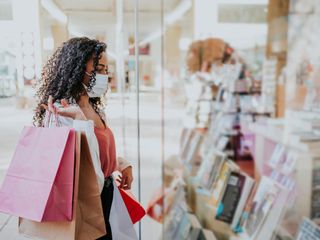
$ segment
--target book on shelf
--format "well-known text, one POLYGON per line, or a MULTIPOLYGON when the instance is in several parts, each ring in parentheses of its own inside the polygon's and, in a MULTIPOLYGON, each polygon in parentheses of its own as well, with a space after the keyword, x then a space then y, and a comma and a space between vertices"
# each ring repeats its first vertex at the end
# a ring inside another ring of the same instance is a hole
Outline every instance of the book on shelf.
POLYGON ((182 153, 183 149, 185 149, 186 145, 190 138, 192 134, 193 130, 193 129, 188 128, 184 128, 181 133, 180 136, 180 148, 182 153))
POLYGON ((235 213, 231 223, 231 227, 234 231, 237 227, 239 222, 245 207, 253 188, 255 183, 254 179, 242 172, 240 174, 244 176, 245 178, 245 180, 243 188, 241 192, 240 199, 239 199, 235 213))
POLYGON ((181 145, 180 158, 182 161, 187 158, 186 157, 188 152, 189 151, 192 140, 194 137, 196 133, 194 130, 186 130, 185 134, 184 132, 182 136, 182 137, 186 139, 181 139, 181 145))
POLYGON ((311 207, 312 209, 311 214, 311 218, 316 221, 319 222, 320 218, 320 187, 317 187, 312 189, 312 197, 311 202, 312 200, 311 207))
MULTIPOLYGON (((163 207, 164 208, 159 210, 162 211, 166 214, 163 218, 165 233, 164 239, 175 239, 175 236, 177 236, 179 228, 179 225, 183 218, 184 214, 188 211, 188 207, 185 194, 186 194, 185 190, 184 185, 176 181, 176 182, 172 184, 171 189, 176 191, 174 198, 169 199, 174 202, 171 205, 170 209, 168 209, 168 208, 170 204, 167 199, 163 200, 164 202, 162 203, 163 207)), ((169 194, 166 194, 166 198, 167 196, 169 194)))
POLYGON ((227 145, 229 142, 229 138, 225 136, 220 136, 217 141, 216 146, 217 150, 220 151, 224 151, 227 146, 227 145))
POLYGON ((232 172, 237 172, 239 171, 239 167, 233 161, 229 160, 224 162, 218 178, 216 182, 213 186, 213 195, 212 199, 214 207, 216 207, 217 208, 220 202, 223 195, 229 178, 232 172))
POLYGON ((320 239, 320 226, 319 226, 308 218, 303 218, 303 219, 299 227, 298 233, 297 234, 295 240, 316 240, 320 239))
POLYGON ((311 218, 313 219, 317 219, 318 223, 320 219, 320 158, 314 158, 313 161, 312 180, 312 190, 311 209, 311 218))
POLYGON ((198 178, 200 181, 200 186, 205 189, 209 191, 211 191, 211 189, 218 177, 223 164, 226 159, 226 157, 223 153, 216 150, 216 149, 212 148, 212 149, 207 155, 203 161, 198 172, 198 178))
POLYGON ((201 225, 199 221, 195 215, 187 212, 185 212, 181 221, 178 232, 175 239, 186 240, 197 240, 199 237, 202 229, 201 225))
POLYGON ((198 155, 199 151, 203 138, 203 136, 199 133, 195 131, 195 132, 191 139, 190 144, 187 144, 186 149, 184 152, 184 154, 182 157, 182 161, 187 167, 190 171, 191 171, 194 165, 198 155))
POLYGON ((175 207, 171 209, 170 213, 164 219, 164 239, 176 239, 176 238, 178 235, 179 228, 180 224, 183 219, 184 215, 187 211, 183 206, 177 205, 175 207))
POLYGON ((229 177, 225 190, 224 194, 220 203, 219 204, 216 215, 216 219, 227 223, 231 224, 235 214, 245 183, 245 176, 237 172, 232 172, 229 177))

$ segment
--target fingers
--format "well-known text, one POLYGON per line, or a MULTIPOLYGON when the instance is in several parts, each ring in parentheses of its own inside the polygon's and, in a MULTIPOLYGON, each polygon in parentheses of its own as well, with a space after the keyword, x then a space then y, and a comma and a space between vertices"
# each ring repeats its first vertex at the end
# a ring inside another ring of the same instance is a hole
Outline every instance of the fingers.
POLYGON ((121 188, 123 188, 125 190, 129 190, 131 189, 132 181, 133 181, 132 177, 128 176, 123 177, 125 178, 122 178, 121 184, 122 182, 121 188))
POLYGON ((126 181, 126 186, 123 188, 126 190, 130 190, 131 189, 132 179, 128 177, 126 181))
POLYGON ((56 113, 61 116, 65 117, 74 118, 74 113, 72 111, 71 112, 69 108, 65 107, 63 108, 56 108, 56 113))
POLYGON ((39 105, 46 110, 48 110, 48 106, 44 104, 39 105))
POLYGON ((128 177, 127 185, 127 189, 131 189, 131 185, 133 181, 133 179, 131 176, 129 179, 128 177))
POLYGON ((61 105, 64 107, 69 107, 69 104, 67 100, 66 99, 62 99, 61 101, 61 105))
POLYGON ((123 176, 121 180, 120 188, 123 188, 123 190, 126 186, 127 177, 125 176, 123 176))
POLYGON ((50 95, 48 99, 48 110, 51 112, 56 114, 57 112, 56 108, 53 104, 53 99, 51 95, 50 95))
POLYGON ((65 109, 57 109, 56 113, 61 116, 66 117, 70 117, 70 113, 66 111, 63 110, 65 109))
POLYGON ((119 187, 120 187, 122 182, 122 178, 121 175, 119 175, 116 177, 116 181, 119 183, 119 187))

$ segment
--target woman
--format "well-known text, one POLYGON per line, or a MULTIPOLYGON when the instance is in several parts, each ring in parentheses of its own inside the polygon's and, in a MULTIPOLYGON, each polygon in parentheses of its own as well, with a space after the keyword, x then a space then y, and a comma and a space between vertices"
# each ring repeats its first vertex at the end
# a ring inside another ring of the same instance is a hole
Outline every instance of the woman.
POLYGON ((211 107, 213 98, 212 89, 213 84, 214 86, 214 80, 211 73, 211 63, 210 59, 204 59, 204 56, 209 55, 205 52, 209 50, 205 48, 208 40, 202 41, 203 40, 194 42, 190 46, 187 55, 187 70, 185 86, 187 99, 186 114, 184 124, 185 128, 197 129, 200 132, 205 133, 210 125, 210 118, 212 111, 211 107))
POLYGON ((196 129, 200 132, 203 133, 207 132, 212 120, 213 108, 222 83, 222 77, 219 73, 219 68, 229 60, 234 50, 226 43, 223 40, 215 38, 208 38, 210 39, 196 41, 191 44, 188 50, 186 62, 187 72, 185 80, 187 102, 186 113, 184 124, 186 128, 196 129))
POLYGON ((132 166, 122 158, 116 159, 116 150, 114 137, 110 128, 106 125, 106 121, 102 96, 105 94, 108 88, 108 64, 106 54, 106 44, 98 41, 83 37, 84 38, 73 38, 63 44, 53 55, 48 61, 43 70, 41 85, 37 92, 38 104, 35 110, 34 120, 34 124, 38 126, 42 126, 47 111, 60 115, 59 120, 63 125, 73 126, 77 130, 84 130, 87 136, 92 157, 98 181, 102 190, 101 196, 102 204, 106 225, 107 235, 98 239, 112 239, 112 233, 109 219, 113 195, 113 184, 112 173, 117 170, 121 171, 121 176, 118 180, 121 188, 130 189, 133 180, 132 173, 132 166))

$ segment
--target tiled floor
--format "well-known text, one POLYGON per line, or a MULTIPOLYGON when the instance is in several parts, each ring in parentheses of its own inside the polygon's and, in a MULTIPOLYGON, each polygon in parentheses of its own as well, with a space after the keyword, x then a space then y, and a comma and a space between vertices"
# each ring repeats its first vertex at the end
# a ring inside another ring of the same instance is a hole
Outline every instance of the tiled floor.
MULTIPOLYGON (((162 181, 161 176, 161 163, 162 155, 166 158, 178 152, 178 142, 181 124, 181 111, 179 108, 167 105, 165 111, 165 130, 164 153, 162 153, 161 128, 161 112, 160 95, 155 93, 147 93, 141 95, 140 101, 140 138, 141 190, 141 203, 146 206, 154 191, 157 187, 161 186, 162 181)), ((110 96, 106 112, 109 120, 109 124, 114 132, 116 138, 118 155, 124 156, 131 161, 134 167, 135 180, 133 189, 137 197, 138 183, 137 169, 138 163, 138 154, 137 112, 135 95, 128 95, 125 102, 125 108, 123 109, 119 98, 110 96), (123 125, 122 119, 123 111, 125 114, 125 120, 123 125), (123 126, 125 126, 125 133, 123 133, 123 126)), ((0 184, 2 181, 7 167, 9 163, 20 132, 24 125, 30 125, 32 117, 32 109, 20 110, 16 110, 14 99, 0 99, 0 167, 0 184)), ((17 240, 28 239, 17 234, 17 218, 0 213, 0 239, 11 240, 17 240)), ((154 239, 158 240, 161 232, 161 225, 146 216, 142 222, 142 239, 152 240, 154 239)))

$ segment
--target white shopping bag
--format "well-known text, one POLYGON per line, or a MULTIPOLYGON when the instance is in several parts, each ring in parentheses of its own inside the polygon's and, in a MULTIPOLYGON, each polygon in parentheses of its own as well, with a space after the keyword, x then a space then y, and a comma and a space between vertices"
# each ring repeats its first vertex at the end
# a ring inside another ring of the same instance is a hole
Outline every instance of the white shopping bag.
POLYGON ((115 240, 137 240, 138 238, 131 219, 129 215, 128 211, 123 200, 118 188, 115 183, 115 181, 113 181, 114 189, 113 199, 110 214, 110 222, 112 233, 112 238, 115 240))

